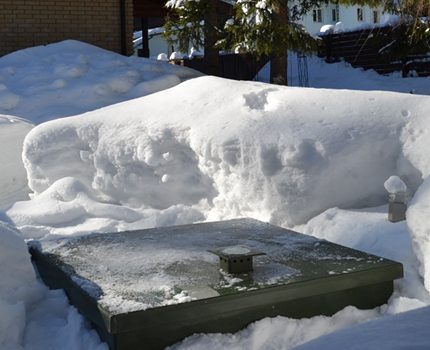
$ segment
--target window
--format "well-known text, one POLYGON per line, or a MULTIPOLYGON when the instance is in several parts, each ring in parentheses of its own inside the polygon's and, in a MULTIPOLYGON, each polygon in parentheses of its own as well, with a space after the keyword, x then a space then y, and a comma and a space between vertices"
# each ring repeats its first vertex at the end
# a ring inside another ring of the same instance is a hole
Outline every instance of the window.
POLYGON ((313 21, 316 22, 317 22, 321 23, 322 21, 322 10, 320 9, 315 9, 317 10, 313 10, 313 21))
POLYGON ((357 21, 363 21, 363 9, 361 8, 357 8, 357 21))
POLYGON ((338 6, 337 4, 335 9, 332 9, 332 21, 335 22, 339 22, 339 4, 338 6))
POLYGON ((378 11, 373 11, 373 23, 375 23, 375 24, 379 22, 379 16, 378 11))

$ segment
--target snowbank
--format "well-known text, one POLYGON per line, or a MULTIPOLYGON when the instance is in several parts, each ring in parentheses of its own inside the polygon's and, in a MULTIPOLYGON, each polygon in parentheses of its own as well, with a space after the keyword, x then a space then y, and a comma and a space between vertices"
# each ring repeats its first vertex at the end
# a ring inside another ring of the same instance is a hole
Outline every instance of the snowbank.
POLYGON ((342 349, 360 350, 365 349, 396 350, 399 349, 426 349, 430 348, 430 338, 428 332, 428 327, 430 320, 430 307, 426 307, 397 315, 372 321, 333 333, 315 340, 296 348, 298 350, 342 349))
POLYGON ((18 231, 0 221, 0 316, 0 348, 6 350, 13 350, 20 349, 23 341, 24 334, 24 330, 26 323, 26 310, 28 306, 40 297, 41 292, 26 246, 18 231))
POLYGON ((23 166, 21 157, 24 139, 27 133, 33 128, 33 124, 25 120, 10 116, 0 115, 0 138, 1 142, 0 153, 0 162, 2 170, 0 174, 0 210, 6 209, 16 201, 28 199, 28 190, 26 172, 23 166))
POLYGON ((424 283, 428 291, 430 292, 430 225, 428 220, 430 211, 430 177, 427 177, 414 196, 406 213, 408 226, 411 233, 412 242, 414 246, 418 259, 421 261, 420 270, 421 275, 424 277, 424 283))
POLYGON ((407 124, 402 133, 402 140, 404 143, 404 153, 414 167, 420 170, 424 181, 412 199, 408 210, 406 214, 409 229, 414 247, 419 260, 421 261, 420 270, 423 277, 426 288, 430 292, 430 225, 428 222, 430 211, 430 159, 428 151, 430 148, 430 120, 427 114, 423 113, 421 118, 412 118, 407 124))
POLYGON ((135 57, 126 57, 91 45, 76 41, 70 40, 45 46, 40 46, 18 51, 0 58, 0 113, 22 117, 30 120, 37 124, 51 119, 78 114, 122 101, 142 96, 171 87, 189 78, 202 75, 194 70, 157 61, 135 57))
POLYGON ((107 350, 107 345, 100 342, 98 335, 74 308, 70 306, 63 291, 51 291, 37 280, 27 247, 20 232, 0 220, 0 349, 5 350, 35 349, 94 350, 107 350))
POLYGON ((202 334, 194 335, 168 349, 182 350, 192 350, 205 349, 220 350, 224 349, 235 350, 250 349, 254 350, 277 349, 290 349, 308 341, 339 329, 345 328, 354 324, 371 320, 377 316, 377 310, 359 310, 353 307, 348 307, 331 317, 317 316, 312 318, 299 320, 282 317, 266 318, 257 322, 253 323, 245 329, 233 335, 229 334, 202 334))
MULTIPOLYGON (((53 121, 36 127, 26 138, 23 157, 31 189, 35 192, 33 201, 17 203, 8 213, 19 226, 31 225, 59 227, 59 220, 67 225, 81 224, 93 217, 113 219, 128 223, 176 208, 175 216, 195 220, 248 216, 286 226, 301 224, 330 207, 356 207, 386 203, 385 179, 394 174, 400 175, 414 192, 420 181, 420 173, 402 154, 401 132, 411 118, 423 115, 430 106, 430 98, 419 96, 379 92, 340 91, 288 88, 250 82, 238 82, 212 77, 205 77, 187 81, 179 86, 153 95, 109 107, 80 116, 53 121), (83 201, 98 202, 99 214, 90 213, 83 201), (52 203, 40 206, 47 197, 53 199, 52 203)), ((170 218, 167 224, 177 223, 178 219, 170 218)))

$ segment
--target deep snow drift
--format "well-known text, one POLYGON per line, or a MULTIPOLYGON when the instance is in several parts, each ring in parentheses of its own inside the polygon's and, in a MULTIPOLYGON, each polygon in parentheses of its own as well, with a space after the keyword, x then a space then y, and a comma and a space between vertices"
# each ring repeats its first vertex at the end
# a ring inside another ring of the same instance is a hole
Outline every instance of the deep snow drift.
POLYGON ((33 123, 37 124, 52 119, 78 114, 122 101, 147 95, 174 86, 187 79, 201 75, 200 73, 190 69, 158 61, 134 57, 125 57, 85 43, 70 40, 54 44, 30 48, 0 57, 0 139, 2 143, 0 150, 0 162, 3 166, 0 176, 0 209, 5 209, 16 201, 28 198, 28 190, 26 176, 21 159, 22 145, 25 136, 32 127, 33 123))
POLYGON ((189 78, 200 76, 199 72, 183 67, 177 66, 154 60, 134 57, 126 57, 91 45, 76 41, 68 40, 59 43, 20 50, 0 58, 0 113, 17 116, 30 120, 37 124, 51 119, 78 114, 122 101, 147 95, 176 85, 189 78))
MULTIPOLYGON (((31 231, 36 232, 36 226, 44 227, 43 232, 66 233, 64 226, 73 226, 74 231, 91 231, 93 218, 106 218, 110 230, 139 227, 248 216, 285 226, 301 224, 332 206, 355 207, 384 204, 387 194, 383 184, 393 173, 401 176, 411 190, 415 190, 421 181, 421 164, 415 159, 420 153, 415 145, 420 139, 408 137, 411 125, 430 109, 430 98, 396 93, 321 90, 278 87, 252 82, 237 82, 211 77, 188 80, 179 86, 153 95, 109 107, 80 116, 53 121, 39 126, 30 132, 25 141, 23 157, 31 188, 34 192, 34 201, 17 203, 7 212, 18 226, 32 225, 31 231)), ((418 124, 412 131, 419 133, 422 128, 418 124)))

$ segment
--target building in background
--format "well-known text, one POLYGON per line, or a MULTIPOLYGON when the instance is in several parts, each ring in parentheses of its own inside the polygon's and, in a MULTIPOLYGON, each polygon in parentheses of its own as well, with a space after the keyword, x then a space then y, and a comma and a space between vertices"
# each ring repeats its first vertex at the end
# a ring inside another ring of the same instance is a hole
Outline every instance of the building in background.
MULTIPOLYGON (((80 40, 109 50, 127 55, 132 55, 138 45, 139 55, 147 57, 155 57, 161 52, 170 53, 175 48, 169 47, 161 35, 161 31, 153 29, 163 25, 166 13, 165 0, 64 0, 60 1, 46 0, 0 0, 0 56, 4 55, 17 50, 38 45, 44 45, 68 39, 80 40), (138 31, 142 34, 137 41, 132 35, 138 31)), ((318 34, 322 26, 328 24, 334 25, 342 21, 342 29, 349 30, 379 23, 382 15, 382 8, 370 8, 366 6, 344 6, 330 3, 307 13, 299 23, 303 24, 311 34, 318 34)))
POLYGON ((337 26, 339 30, 350 30, 368 28, 380 23, 380 22, 383 17, 383 7, 373 8, 366 6, 347 6, 330 3, 317 8, 315 8, 307 13, 299 22, 306 28, 308 32, 314 35, 319 33, 322 26, 327 25, 335 25, 340 22, 343 24, 337 26))
MULTIPOLYGON (((68 39, 78 40, 126 55, 131 55, 133 51, 133 31, 134 23, 148 27, 151 23, 151 18, 163 18, 166 13, 163 0, 64 0, 60 1, 46 0, 0 0, 0 56, 4 55, 17 50, 40 45, 44 45, 68 39)), ((156 19, 155 24, 159 23, 156 19)))

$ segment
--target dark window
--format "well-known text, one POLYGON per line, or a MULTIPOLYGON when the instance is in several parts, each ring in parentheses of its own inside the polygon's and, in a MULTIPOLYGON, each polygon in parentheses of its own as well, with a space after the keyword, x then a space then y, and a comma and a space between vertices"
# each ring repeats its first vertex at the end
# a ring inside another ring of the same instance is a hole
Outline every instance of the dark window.
POLYGON ((379 18, 378 11, 373 11, 373 23, 375 23, 375 24, 379 22, 379 18))
POLYGON ((316 22, 320 22, 321 24, 322 20, 322 10, 320 9, 315 9, 317 10, 313 10, 313 21, 316 22))
POLYGON ((335 9, 332 9, 332 21, 334 22, 338 22, 339 20, 339 4, 338 6, 337 4, 335 9))
POLYGON ((357 21, 363 21, 363 9, 361 8, 357 8, 357 21))

